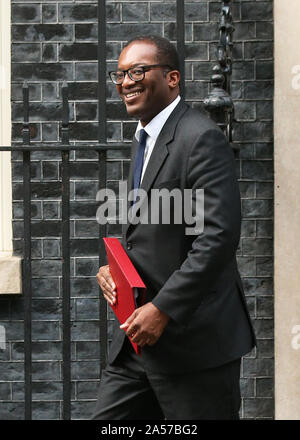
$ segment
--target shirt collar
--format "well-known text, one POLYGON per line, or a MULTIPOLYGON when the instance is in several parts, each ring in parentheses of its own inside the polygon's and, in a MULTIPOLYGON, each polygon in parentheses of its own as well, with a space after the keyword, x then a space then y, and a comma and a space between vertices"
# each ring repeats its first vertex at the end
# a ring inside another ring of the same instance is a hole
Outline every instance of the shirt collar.
POLYGON ((162 129, 168 118, 181 99, 182 98, 178 95, 174 101, 173 101, 159 113, 158 113, 144 128, 139 120, 135 133, 135 137, 139 142, 139 137, 141 129, 144 129, 147 133, 149 137, 156 141, 162 129))

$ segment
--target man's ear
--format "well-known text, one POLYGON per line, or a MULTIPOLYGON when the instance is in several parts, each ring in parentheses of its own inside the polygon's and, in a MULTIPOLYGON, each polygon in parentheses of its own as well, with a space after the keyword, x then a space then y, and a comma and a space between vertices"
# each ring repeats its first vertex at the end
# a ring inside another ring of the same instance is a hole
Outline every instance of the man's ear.
POLYGON ((169 87, 173 89, 177 87, 179 85, 180 77, 180 72, 177 70, 174 70, 167 72, 168 82, 169 87))

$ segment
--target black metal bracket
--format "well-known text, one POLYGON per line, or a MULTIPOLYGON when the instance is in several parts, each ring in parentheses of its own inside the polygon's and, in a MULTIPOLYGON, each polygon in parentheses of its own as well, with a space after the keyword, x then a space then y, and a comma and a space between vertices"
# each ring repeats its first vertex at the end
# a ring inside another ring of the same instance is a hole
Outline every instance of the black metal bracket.
POLYGON ((219 29, 220 33, 220 38, 217 51, 217 63, 213 68, 213 73, 211 79, 212 87, 208 96, 204 101, 205 109, 210 113, 210 117, 217 123, 227 137, 230 143, 232 142, 232 125, 234 113, 234 106, 231 94, 232 57, 232 37, 234 30, 232 20, 232 16, 230 8, 230 0, 223 0, 221 9, 219 29))

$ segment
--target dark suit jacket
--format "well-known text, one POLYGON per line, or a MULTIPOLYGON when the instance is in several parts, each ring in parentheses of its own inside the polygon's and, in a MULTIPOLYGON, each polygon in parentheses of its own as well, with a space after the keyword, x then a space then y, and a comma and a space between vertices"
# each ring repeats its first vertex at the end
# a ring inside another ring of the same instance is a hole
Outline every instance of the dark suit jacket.
MULTIPOLYGON (((146 370, 163 373, 183 373, 218 366, 236 359, 249 352, 255 344, 255 338, 247 308, 242 285, 237 268, 235 254, 239 243, 241 218, 239 189, 235 174, 235 165, 232 151, 224 135, 214 122, 189 107, 181 100, 166 122, 157 140, 140 187, 148 191, 150 212, 150 189, 157 188, 178 189, 204 189, 204 231, 197 236, 185 234, 186 224, 131 224, 124 227, 123 246, 147 286, 146 301, 150 301, 171 317, 157 344, 141 349, 146 370)), ((124 342, 125 334, 116 321, 109 357, 110 364, 116 358, 124 342)), ((135 155, 137 143, 134 138, 132 149, 132 160, 135 155)), ((129 179, 129 190, 132 186, 132 167, 129 179)))

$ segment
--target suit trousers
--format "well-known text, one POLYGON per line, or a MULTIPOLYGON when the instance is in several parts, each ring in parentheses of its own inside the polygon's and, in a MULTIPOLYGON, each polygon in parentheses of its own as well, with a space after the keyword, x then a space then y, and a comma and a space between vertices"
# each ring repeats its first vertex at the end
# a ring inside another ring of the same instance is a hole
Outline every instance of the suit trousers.
POLYGON ((102 375, 96 409, 92 419, 100 420, 222 420, 239 419, 240 399, 240 358, 224 365, 213 368, 182 374, 160 374, 147 371, 146 367, 141 356, 136 355, 127 337, 121 351, 113 363, 107 366, 102 375))

